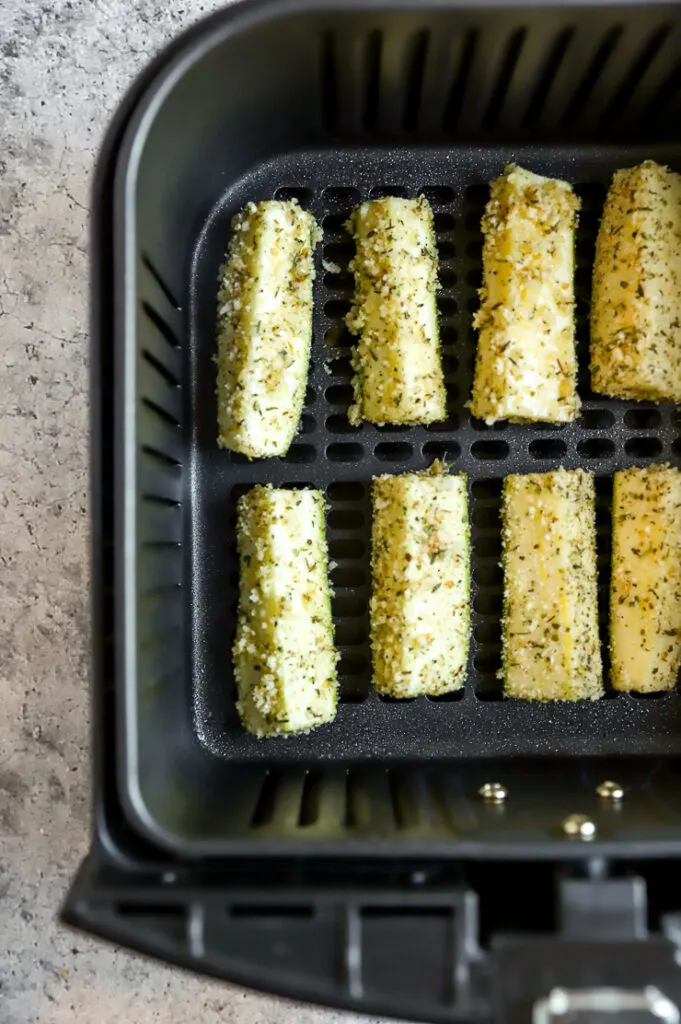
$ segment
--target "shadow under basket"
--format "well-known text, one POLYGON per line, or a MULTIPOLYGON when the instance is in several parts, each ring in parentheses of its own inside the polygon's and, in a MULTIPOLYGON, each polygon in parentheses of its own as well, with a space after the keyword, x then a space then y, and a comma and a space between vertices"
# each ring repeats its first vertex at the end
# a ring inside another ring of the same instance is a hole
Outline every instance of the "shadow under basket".
MULTIPOLYGON (((610 490, 615 470, 652 461, 680 464, 681 426, 674 409, 608 400, 588 390, 588 315, 595 236, 606 190, 614 170, 650 158, 681 168, 681 6, 651 4, 516 5, 258 1, 237 4, 197 25, 158 57, 129 94, 108 135, 95 183, 93 301, 93 437, 95 834, 93 852, 70 898, 66 917, 118 940, 209 972, 345 1005, 453 1020, 451 991, 442 1009, 367 997, 367 986, 346 963, 343 994, 292 981, 288 965, 258 974, 204 959, 187 889, 159 926, 156 880, 139 908, 96 924, 84 895, 104 870, 157 872, 170 888, 200 864, 202 885, 218 862, 223 880, 251 861, 274 882, 297 864, 333 862, 334 881, 387 864, 382 881, 417 858, 444 862, 537 860, 610 862, 681 856, 681 700, 677 691, 649 699, 609 692, 597 703, 538 705, 503 700, 499 681, 501 600, 499 502, 505 474, 582 466, 596 473, 602 638, 607 668, 610 490), (569 426, 482 424, 467 413, 476 341, 471 322, 481 280, 481 219, 491 180, 509 160, 574 183, 582 202, 576 249, 577 332, 583 416, 569 426), (305 736, 260 742, 239 728, 231 656, 238 588, 235 503, 253 484, 320 487, 326 492, 337 642, 340 649, 340 701, 336 723, 305 736), (214 352, 218 271, 228 243, 231 217, 246 201, 293 197, 315 214, 324 234, 316 256, 312 366, 300 432, 285 458, 251 461, 217 448, 214 352), (436 457, 468 474, 472 525, 472 646, 465 688, 444 698, 393 702, 371 692, 368 638, 370 484, 373 474, 423 469, 436 457), (439 315, 448 395, 448 420, 427 428, 349 427, 351 337, 342 323, 351 297, 351 242, 344 224, 355 203, 380 196, 424 194, 433 205, 440 261, 439 315), (587 849, 561 826, 570 813, 586 814, 595 825, 587 849), (477 789, 490 780, 504 783, 510 795, 504 805, 485 804, 477 789), (609 776, 628 791, 616 807, 596 795, 596 786, 609 776)), ((464 908, 456 926, 433 916, 433 935, 449 936, 470 912, 464 908)), ((343 927, 362 934, 374 925, 349 915, 343 927)), ((304 928, 306 910, 283 930, 304 928)))

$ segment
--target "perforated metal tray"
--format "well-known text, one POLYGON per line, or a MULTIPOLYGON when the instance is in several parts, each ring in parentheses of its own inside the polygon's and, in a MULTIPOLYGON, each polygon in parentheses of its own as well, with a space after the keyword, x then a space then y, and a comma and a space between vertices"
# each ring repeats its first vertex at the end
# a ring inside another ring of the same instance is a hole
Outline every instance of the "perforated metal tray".
POLYGON ((316 760, 420 760, 536 754, 662 753, 681 750, 681 702, 677 693, 643 698, 609 692, 601 702, 540 705, 504 700, 499 678, 501 598, 499 501, 502 478, 509 473, 580 467, 594 471, 597 485, 600 618, 607 677, 610 498, 614 470, 655 461, 680 461, 679 421, 673 408, 609 400, 590 393, 588 370, 588 309, 595 236, 608 181, 614 170, 649 157, 679 165, 681 153, 675 149, 567 148, 472 148, 369 149, 312 152, 281 157, 262 165, 234 184, 210 214, 195 252, 191 310, 191 418, 194 425, 191 474, 192 624, 191 664, 196 728, 200 740, 219 758, 242 761, 294 762, 316 760), (511 159, 538 172, 571 180, 582 201, 576 248, 577 329, 582 416, 566 426, 497 424, 488 428, 464 407, 470 393, 476 341, 471 322, 481 278, 481 217, 488 194, 488 183, 511 159), (235 542, 235 504, 239 495, 259 483, 323 488, 329 501, 328 532, 335 590, 333 609, 340 663, 341 699, 336 723, 305 736, 261 743, 242 731, 237 717, 230 651, 237 604, 238 570, 235 542), (216 449, 213 357, 215 341, 215 285, 233 213, 249 200, 295 197, 315 214, 324 231, 317 258, 312 366, 301 431, 285 458, 253 461, 216 449), (473 636, 465 689, 441 698, 401 701, 380 697, 371 690, 368 609, 370 586, 370 486, 372 475, 422 469, 438 457, 468 475, 472 524, 473 636), (351 337, 343 323, 353 286, 347 265, 354 249, 343 225, 354 203, 386 194, 412 196, 424 193, 434 208, 440 263, 439 311, 449 413, 447 422, 426 428, 350 426, 346 412, 351 399, 351 337), (322 259, 342 266, 341 275, 325 272, 322 259))

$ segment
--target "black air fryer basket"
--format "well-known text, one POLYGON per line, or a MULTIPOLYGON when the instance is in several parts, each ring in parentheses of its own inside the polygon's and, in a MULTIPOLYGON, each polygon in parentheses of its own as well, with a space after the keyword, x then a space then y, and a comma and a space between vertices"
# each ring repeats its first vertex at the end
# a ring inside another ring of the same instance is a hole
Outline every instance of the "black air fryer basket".
POLYGON ((496 674, 500 658, 500 488, 505 474, 581 466, 596 473, 602 628, 606 641, 612 472, 653 461, 681 461, 681 421, 673 408, 606 400, 588 390, 588 309, 595 231, 613 170, 651 157, 681 171, 681 5, 656 3, 494 5, 436 0, 246 0, 196 26, 158 58, 132 89, 108 134, 95 182, 93 266, 94 765, 95 815, 92 849, 69 895, 64 918, 92 932, 205 973, 323 1002, 429 1021, 568 1020, 561 1010, 595 1013, 603 998, 620 1020, 645 1019, 681 1000, 681 975, 675 959, 681 908, 681 701, 677 692, 644 697, 608 692, 601 702, 543 705, 504 701, 496 674), (573 182, 583 203, 577 239, 578 339, 583 416, 569 426, 481 424, 466 411, 476 345, 471 322, 481 278, 481 216, 492 179, 508 160, 573 182), (235 502, 253 483, 264 482, 326 490, 342 697, 336 723, 304 737, 258 742, 238 726, 230 652, 237 599, 235 502), (286 457, 252 462, 217 448, 214 354, 217 276, 234 214, 247 200, 296 196, 324 228, 317 259, 312 367, 300 433, 286 457), (397 702, 370 690, 368 632, 370 479, 377 473, 423 469, 437 456, 469 474, 473 545, 473 639, 465 690, 444 697, 397 702), (351 338, 343 325, 351 291, 346 219, 353 205, 372 196, 425 194, 434 208, 440 259, 440 318, 449 402, 448 422, 425 428, 349 426, 351 338), (502 783, 508 798, 496 803, 480 798, 480 786, 502 783), (622 801, 597 795, 608 778, 625 788, 622 801), (583 835, 570 815, 589 819, 583 835), (344 268, 330 276, 322 260, 344 268))

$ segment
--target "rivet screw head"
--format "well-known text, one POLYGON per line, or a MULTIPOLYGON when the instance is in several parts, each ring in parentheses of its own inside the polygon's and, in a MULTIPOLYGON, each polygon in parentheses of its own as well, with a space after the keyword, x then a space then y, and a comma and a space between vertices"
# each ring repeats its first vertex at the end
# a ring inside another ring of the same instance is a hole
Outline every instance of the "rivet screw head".
POLYGON ((605 780, 597 786, 596 791, 597 795, 603 799, 609 800, 615 802, 621 801, 624 796, 624 789, 618 782, 611 780, 605 780))
POLYGON ((586 841, 593 839, 597 831, 595 823, 587 816, 583 814, 570 814, 562 821, 562 829, 565 835, 572 838, 577 838, 586 841))
POLYGON ((497 804, 502 804, 507 800, 508 794, 508 790, 504 785, 497 782, 488 782, 479 787, 478 794, 486 803, 497 804))

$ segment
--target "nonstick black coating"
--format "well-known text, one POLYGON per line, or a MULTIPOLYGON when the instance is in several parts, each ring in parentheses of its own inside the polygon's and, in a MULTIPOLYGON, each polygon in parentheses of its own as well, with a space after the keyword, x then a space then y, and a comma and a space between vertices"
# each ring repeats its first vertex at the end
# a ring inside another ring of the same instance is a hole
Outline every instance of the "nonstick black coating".
POLYGON ((541 705, 504 700, 499 678, 501 595, 499 504, 502 477, 511 473, 582 467, 596 474, 601 625, 607 681, 607 653, 610 504, 612 475, 617 469, 656 462, 679 463, 680 425, 673 407, 615 401, 591 394, 588 383, 588 311, 595 236, 607 186, 614 170, 649 157, 680 166, 679 149, 565 148, 468 148, 329 149, 279 157, 257 167, 230 187, 208 217, 195 250, 191 298, 191 415, 194 427, 190 472, 191 585, 186 592, 191 605, 192 640, 188 654, 196 733, 215 756, 237 762, 358 761, 373 759, 408 761, 534 754, 561 755, 655 754, 681 751, 681 704, 678 693, 640 697, 612 693, 597 702, 541 705), (477 337, 471 323, 481 279, 481 219, 490 181, 510 161, 572 182, 583 202, 576 242, 577 329, 582 418, 566 426, 498 424, 488 428, 467 412, 477 337), (323 488, 329 503, 327 526, 333 569, 335 629, 340 652, 340 702, 336 723, 304 736, 260 742, 242 731, 236 714, 231 652, 237 605, 235 500, 255 483, 323 488), (217 276, 229 236, 231 217, 246 201, 294 196, 319 220, 324 236, 317 255, 312 366, 301 430, 286 458, 250 461, 217 448, 214 356, 217 276), (368 608, 370 588, 370 485, 373 475, 423 469, 437 457, 468 475, 472 532, 472 639, 466 688, 445 698, 398 701, 378 697, 371 689, 368 608), (449 400, 448 423, 416 428, 349 426, 346 415, 351 393, 350 336, 343 324, 353 285, 347 266, 353 247, 343 225, 354 203, 387 194, 412 196, 425 193, 434 208, 440 258, 440 325, 449 400), (341 275, 324 270, 323 260, 342 267, 341 275))

